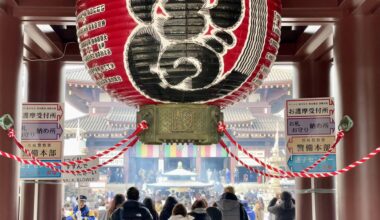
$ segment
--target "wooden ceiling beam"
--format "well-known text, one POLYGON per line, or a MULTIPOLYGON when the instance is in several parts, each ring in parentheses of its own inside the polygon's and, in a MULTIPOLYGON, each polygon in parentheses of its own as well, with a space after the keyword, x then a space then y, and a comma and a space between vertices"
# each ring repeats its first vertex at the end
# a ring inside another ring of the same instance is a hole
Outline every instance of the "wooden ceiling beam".
POLYGON ((18 7, 15 7, 13 11, 13 15, 20 18, 23 22, 28 23, 40 24, 71 25, 75 25, 75 4, 76 0, 18 0, 18 7))
POLYGON ((25 60, 47 60, 52 58, 38 45, 30 38, 31 37, 26 36, 24 38, 24 56, 25 60))
POLYGON ((70 42, 72 43, 67 43, 65 47, 65 53, 63 59, 63 61, 78 62, 82 62, 82 58, 80 54, 79 45, 80 44, 76 43, 70 42))
POLYGON ((21 6, 13 9, 13 15, 21 19, 24 23, 39 24, 64 25, 75 25, 76 18, 75 17, 75 7, 39 7, 21 6))
MULTIPOLYGON (((62 25, 75 25, 75 0, 19 0, 19 5, 13 11, 13 15, 20 18, 25 22, 34 23, 42 23, 62 25)), ((283 9, 282 14, 284 19, 283 23, 299 23, 308 22, 321 24, 322 23, 331 23, 342 17, 342 10, 337 7, 339 3, 338 0, 283 0, 283 9)))
POLYGON ((301 24, 321 24, 332 23, 339 19, 343 14, 342 9, 338 8, 339 2, 338 0, 283 0, 282 2, 283 8, 282 13, 283 19, 283 23, 288 24, 294 25, 301 24))
POLYGON ((279 49, 278 56, 277 54, 276 62, 292 62, 294 57, 295 51, 296 53, 296 48, 297 48, 295 43, 282 43, 279 49))
POLYGON ((315 52, 318 47, 324 43, 327 39, 333 35, 333 26, 331 25, 324 25, 304 43, 304 44, 297 48, 294 59, 296 61, 298 61, 306 59, 315 52))
POLYGON ((35 25, 33 24, 26 24, 24 28, 25 35, 26 35, 40 47, 50 58, 57 58, 63 56, 63 52, 61 48, 55 43, 43 32, 35 25))
POLYGON ((282 0, 282 6, 285 8, 313 8, 332 7, 336 7, 339 5, 339 1, 335 0, 293 0, 282 0))
POLYGON ((18 5, 17 4, 15 0, 0 0, 0 13, 2 13, 11 14, 13 9, 14 8, 18 5))
POLYGON ((356 9, 358 7, 363 4, 366 0, 342 0, 340 4, 339 3, 339 8, 340 8, 346 12, 346 13, 350 13, 356 9))
POLYGON ((353 12, 353 14, 364 14, 364 15, 368 14, 372 14, 377 10, 380 8, 380 0, 365 0, 362 4, 357 7, 353 12))
POLYGON ((320 46, 316 48, 310 56, 305 59, 320 61, 332 61, 333 59, 333 46, 334 48, 333 41, 333 36, 331 36, 325 40, 320 46))
POLYGON ((333 8, 284 8, 282 14, 283 19, 282 22, 286 24, 285 25, 289 23, 294 24, 320 24, 333 23, 335 22, 343 16, 343 13, 341 9, 335 7, 333 8))
POLYGON ((44 7, 74 7, 76 2, 76 0, 16 0, 18 1, 18 5, 23 6, 44 7))

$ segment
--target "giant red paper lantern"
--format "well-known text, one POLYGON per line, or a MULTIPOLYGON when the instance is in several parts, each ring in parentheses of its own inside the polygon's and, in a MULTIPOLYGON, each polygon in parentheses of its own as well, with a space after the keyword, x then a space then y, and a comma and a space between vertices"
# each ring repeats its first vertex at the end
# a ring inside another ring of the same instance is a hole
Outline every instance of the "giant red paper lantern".
POLYGON ((77 0, 77 32, 80 45, 81 54, 89 73, 96 83, 114 97, 128 104, 137 105, 165 103, 203 103, 224 106, 235 102, 260 86, 264 78, 268 75, 271 66, 275 60, 279 47, 281 18, 280 13, 281 5, 280 0, 168 0, 164 1, 152 0, 77 0))

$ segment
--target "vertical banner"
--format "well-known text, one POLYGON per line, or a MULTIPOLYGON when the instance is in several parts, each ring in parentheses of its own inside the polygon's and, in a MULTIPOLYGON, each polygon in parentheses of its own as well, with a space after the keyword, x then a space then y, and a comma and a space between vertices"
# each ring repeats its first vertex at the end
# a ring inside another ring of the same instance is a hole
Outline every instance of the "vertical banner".
MULTIPOLYGON (((63 135, 64 127, 63 129, 64 117, 64 103, 24 103, 22 107, 22 128, 21 141, 23 145, 27 149, 38 159, 48 161, 61 162, 63 155, 63 135)), ((21 165, 20 170, 20 179, 32 179, 36 180, 41 179, 61 179, 61 174, 44 167, 29 165, 21 165)), ((30 159, 25 153, 22 156, 23 159, 30 159)))
MULTIPOLYGON (((330 147, 335 141, 335 108, 333 98, 328 97, 326 98, 294 99, 286 101, 286 115, 285 120, 286 126, 286 132, 288 165, 289 169, 295 172, 300 172, 314 163, 328 151, 330 147)), ((308 172, 331 172, 336 170, 336 154, 334 150, 327 159, 308 172)))

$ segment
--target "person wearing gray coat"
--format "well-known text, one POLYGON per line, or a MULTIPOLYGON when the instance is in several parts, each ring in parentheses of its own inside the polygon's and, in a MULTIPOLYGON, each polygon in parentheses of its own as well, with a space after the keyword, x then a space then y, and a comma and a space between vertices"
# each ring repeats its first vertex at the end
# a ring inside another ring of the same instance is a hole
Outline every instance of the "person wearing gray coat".
POLYGON ((222 195, 220 200, 217 203, 217 207, 219 208, 223 215, 223 220, 249 220, 246 212, 243 206, 239 201, 235 194, 228 192, 227 192, 222 195))

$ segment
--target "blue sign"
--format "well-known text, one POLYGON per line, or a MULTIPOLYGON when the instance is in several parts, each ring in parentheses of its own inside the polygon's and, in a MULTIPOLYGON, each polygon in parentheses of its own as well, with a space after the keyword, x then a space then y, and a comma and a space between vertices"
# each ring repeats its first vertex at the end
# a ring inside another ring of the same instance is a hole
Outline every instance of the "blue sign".
POLYGON ((334 134, 335 130, 335 124, 334 120, 329 117, 320 117, 316 118, 288 118, 287 121, 287 135, 290 136, 303 135, 301 136, 314 135, 330 135, 334 134))
MULTIPOLYGON (((30 165, 22 164, 20 167, 20 178, 23 179, 57 179, 61 178, 61 173, 57 172, 54 171, 49 168, 40 166, 30 165)), ((62 162, 59 160, 52 160, 50 161, 44 161, 47 162, 62 162)), ((60 167, 56 167, 59 169, 60 169, 60 167)))
MULTIPOLYGON (((314 155, 294 155, 290 157, 287 163, 289 168, 294 172, 300 172, 312 165, 323 155, 319 155, 318 154, 314 155)), ((336 155, 334 154, 330 154, 326 159, 313 169, 307 172, 315 173, 326 172, 331 172, 336 171, 337 167, 336 166, 336 155)))

